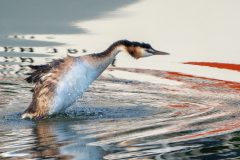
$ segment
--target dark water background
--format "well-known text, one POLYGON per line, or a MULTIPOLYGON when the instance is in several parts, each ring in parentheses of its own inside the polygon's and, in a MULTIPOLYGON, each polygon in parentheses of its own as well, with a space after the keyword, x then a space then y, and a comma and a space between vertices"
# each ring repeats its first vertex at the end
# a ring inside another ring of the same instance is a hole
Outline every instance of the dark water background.
MULTIPOLYGON (((236 39, 232 38, 232 46, 235 51, 225 58, 221 58, 222 54, 216 51, 213 55, 219 54, 214 61, 211 55, 200 57, 187 49, 185 55, 173 39, 164 38, 164 42, 157 34, 167 19, 157 19, 155 15, 148 14, 152 8, 145 6, 141 8, 141 3, 151 3, 157 7, 164 7, 165 1, 143 1, 133 0, 129 1, 115 0, 93 1, 89 0, 73 1, 32 1, 28 0, 16 1, 1 1, 0 10, 0 126, 0 159, 80 159, 84 160, 123 159, 135 160, 140 159, 210 159, 239 159, 240 155, 239 143, 240 127, 240 98, 239 93, 240 87, 239 78, 240 64, 235 62, 239 51, 234 46, 236 39), (26 74, 31 71, 27 64, 43 64, 56 58, 60 58, 69 54, 74 56, 91 53, 95 48, 100 52, 102 48, 111 44, 110 40, 119 38, 118 32, 122 33, 124 29, 123 37, 144 40, 144 37, 151 40, 155 44, 162 42, 161 46, 172 54, 166 59, 131 60, 127 57, 121 56, 116 58, 116 62, 107 69, 89 88, 82 98, 75 104, 66 110, 64 114, 60 114, 48 119, 36 120, 22 120, 20 116, 30 103, 32 94, 29 90, 34 86, 25 82, 26 74), (78 23, 96 22, 96 28, 101 27, 97 20, 101 20, 116 32, 116 38, 111 34, 97 33, 86 28, 73 24, 78 23), (129 7, 136 8, 133 13, 124 12, 120 9, 129 7), (155 30, 156 36, 150 35, 150 29, 158 24, 160 28, 155 30), (184 56, 179 59, 179 54, 174 53, 172 48, 177 48, 184 56), (135 26, 136 30, 125 31, 124 26, 135 26), (124 17, 129 23, 121 23, 119 19, 124 17), (191 56, 196 58, 199 62, 191 62, 191 56), (149 15, 146 17, 140 17, 142 12, 149 15), (149 28, 144 28, 145 22, 149 24, 149 28), (148 19, 152 19, 154 24, 149 23, 148 19), (79 43, 74 37, 80 37, 79 43), (87 41, 88 36, 93 41, 87 41), (114 22, 119 20, 119 25, 114 22)), ((188 8, 193 8, 203 4, 197 1, 196 4, 190 3, 188 8)), ((221 1, 222 5, 230 9, 234 4, 227 6, 221 1)), ((171 35, 174 31, 170 29, 166 34, 171 35)), ((197 53, 199 48, 192 46, 197 53)), ((204 40, 209 47, 211 43, 204 40)), ((186 43, 185 49, 190 46, 186 43)), ((221 48, 221 45, 212 44, 217 46, 221 48)), ((214 4, 208 3, 208 7, 214 4)), ((194 29, 190 26, 189 31, 194 29)), ((231 13, 235 13, 233 8, 231 13)), ((237 36, 240 32, 235 32, 237 36)))

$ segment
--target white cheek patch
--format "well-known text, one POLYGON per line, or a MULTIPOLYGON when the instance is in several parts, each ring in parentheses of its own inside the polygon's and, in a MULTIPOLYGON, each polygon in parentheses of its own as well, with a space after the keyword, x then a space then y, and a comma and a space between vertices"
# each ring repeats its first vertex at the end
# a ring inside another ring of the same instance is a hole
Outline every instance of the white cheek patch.
POLYGON ((141 49, 142 55, 141 57, 146 57, 154 55, 153 54, 146 51, 145 49, 141 49))

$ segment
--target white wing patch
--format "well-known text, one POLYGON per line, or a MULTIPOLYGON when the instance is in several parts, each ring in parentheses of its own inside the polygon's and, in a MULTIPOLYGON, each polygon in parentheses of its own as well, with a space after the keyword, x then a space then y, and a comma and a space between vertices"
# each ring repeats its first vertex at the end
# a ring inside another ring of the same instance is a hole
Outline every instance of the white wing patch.
POLYGON ((40 78, 42 79, 40 80, 43 80, 47 77, 51 76, 52 73, 49 73, 44 76, 40 78))

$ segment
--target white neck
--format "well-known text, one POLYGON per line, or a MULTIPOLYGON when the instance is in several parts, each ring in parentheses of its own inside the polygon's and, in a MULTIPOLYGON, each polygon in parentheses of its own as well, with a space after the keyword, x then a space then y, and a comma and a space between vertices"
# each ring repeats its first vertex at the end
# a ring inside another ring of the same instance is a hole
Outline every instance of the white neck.
POLYGON ((114 49, 110 54, 109 52, 109 56, 106 56, 106 58, 99 59, 98 63, 96 63, 96 67, 100 69, 101 70, 102 70, 100 74, 110 65, 115 58, 119 52, 123 51, 123 52, 125 51, 124 47, 120 46, 118 46, 118 47, 114 49))
POLYGON ((108 52, 107 52, 108 50, 104 52, 98 54, 90 55, 83 56, 83 57, 85 63, 86 61, 89 68, 90 72, 92 72, 92 76, 93 74, 96 79, 108 66, 110 65, 115 58, 118 53, 122 51, 125 51, 125 48, 122 46, 118 46, 112 50, 108 52))

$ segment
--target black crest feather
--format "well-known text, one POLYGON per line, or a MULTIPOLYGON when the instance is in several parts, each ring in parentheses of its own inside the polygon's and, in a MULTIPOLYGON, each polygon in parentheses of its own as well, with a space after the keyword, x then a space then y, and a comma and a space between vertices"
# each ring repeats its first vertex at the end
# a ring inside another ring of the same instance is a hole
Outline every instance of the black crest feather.
POLYGON ((150 49, 151 47, 151 45, 147 43, 143 43, 132 41, 124 40, 120 40, 116 42, 112 44, 112 45, 116 47, 116 46, 121 45, 125 45, 123 46, 129 47, 133 45, 134 47, 138 47, 138 46, 143 48, 150 49))

